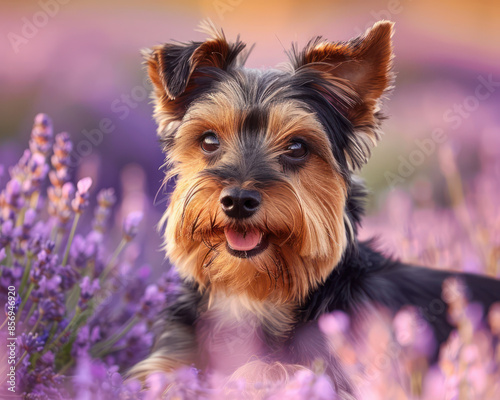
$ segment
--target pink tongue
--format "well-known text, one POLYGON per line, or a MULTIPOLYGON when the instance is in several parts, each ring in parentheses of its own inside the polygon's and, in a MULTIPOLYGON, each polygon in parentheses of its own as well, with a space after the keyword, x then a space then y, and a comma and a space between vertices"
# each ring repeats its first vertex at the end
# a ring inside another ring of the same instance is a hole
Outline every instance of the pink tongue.
POLYGON ((241 233, 229 228, 225 228, 225 233, 226 239, 229 245, 233 250, 244 251, 248 251, 253 249, 259 244, 261 237, 261 233, 256 230, 247 231, 246 233, 241 233))

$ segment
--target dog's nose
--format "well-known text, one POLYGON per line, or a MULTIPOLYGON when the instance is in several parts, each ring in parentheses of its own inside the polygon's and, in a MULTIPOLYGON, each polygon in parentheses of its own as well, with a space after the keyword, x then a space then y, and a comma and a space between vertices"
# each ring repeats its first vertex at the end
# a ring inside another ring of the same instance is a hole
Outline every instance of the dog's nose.
POLYGON ((235 187, 229 187, 222 190, 220 197, 221 208, 225 213, 228 216, 232 218, 242 219, 251 217, 256 212, 260 206, 262 198, 259 192, 255 190, 248 190, 235 187))

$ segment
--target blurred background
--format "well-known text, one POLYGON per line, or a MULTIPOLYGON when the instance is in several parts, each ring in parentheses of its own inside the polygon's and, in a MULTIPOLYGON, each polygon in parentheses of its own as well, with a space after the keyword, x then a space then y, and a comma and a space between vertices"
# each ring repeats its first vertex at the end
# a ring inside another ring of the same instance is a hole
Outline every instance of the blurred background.
MULTIPOLYGON (((409 259, 419 252, 417 259, 454 267, 454 252, 425 257, 411 245, 415 229, 439 251, 435 236, 453 243, 458 232, 469 240, 460 240, 458 262, 473 270, 488 261, 494 268, 498 263, 498 202, 500 174, 500 42, 500 3, 490 0, 475 2, 443 0, 315 1, 188 0, 176 2, 165 0, 29 0, 8 3, 2 0, 0 16, 0 163, 9 166, 18 160, 27 145, 34 116, 42 111, 52 117, 56 132, 67 131, 75 143, 74 172, 76 177, 91 176, 94 180, 93 191, 110 186, 115 187, 122 202, 116 217, 134 209, 148 209, 150 215, 144 236, 160 259, 158 235, 154 231, 154 223, 165 208, 166 196, 160 192, 162 155, 159 149, 145 75, 141 65, 140 49, 167 41, 204 40, 204 34, 194 31, 201 19, 209 17, 231 39, 240 34, 244 42, 257 43, 246 65, 263 69, 286 61, 285 51, 293 41, 303 46, 312 36, 321 35, 332 40, 346 40, 363 32, 377 20, 388 19, 396 22, 395 45, 396 88, 383 106, 389 118, 384 124, 385 136, 362 173, 372 193, 368 205, 369 215, 363 236, 381 233, 381 243, 391 252, 409 259), (489 234, 485 239, 475 227, 482 220, 489 234), (464 255, 465 242, 470 244, 470 255, 464 255)), ((0 178, 0 187, 5 184, 8 175, 6 170, 0 178)))

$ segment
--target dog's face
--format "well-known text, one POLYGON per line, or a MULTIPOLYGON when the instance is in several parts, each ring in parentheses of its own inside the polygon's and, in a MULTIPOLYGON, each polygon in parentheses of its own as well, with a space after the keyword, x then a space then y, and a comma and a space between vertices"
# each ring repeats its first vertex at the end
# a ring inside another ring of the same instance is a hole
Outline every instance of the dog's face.
POLYGON ((341 258, 349 241, 354 240, 357 215, 352 209, 352 171, 363 165, 378 137, 379 121, 378 100, 390 84, 392 22, 379 22, 362 37, 340 43, 332 43, 316 38, 299 53, 294 47, 290 53, 291 65, 281 70, 251 70, 243 68, 245 46, 242 42, 228 43, 222 33, 212 30, 213 37, 204 42, 184 44, 164 44, 145 53, 148 71, 155 88, 155 113, 170 168, 166 180, 176 176, 176 185, 165 217, 167 221, 165 235, 167 254, 183 276, 199 283, 201 287, 210 286, 213 293, 222 290, 280 302, 301 300, 332 271, 341 258))

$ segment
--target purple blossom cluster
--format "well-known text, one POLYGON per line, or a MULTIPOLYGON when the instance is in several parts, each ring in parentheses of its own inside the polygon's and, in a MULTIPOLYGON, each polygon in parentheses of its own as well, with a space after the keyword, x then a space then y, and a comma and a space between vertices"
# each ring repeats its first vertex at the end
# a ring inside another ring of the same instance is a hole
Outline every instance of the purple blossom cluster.
MULTIPOLYGON (((141 211, 129 213, 118 228, 110 222, 117 198, 113 189, 103 189, 94 197, 90 177, 73 182, 69 159, 73 146, 66 132, 54 136, 50 119, 41 113, 36 117, 29 146, 17 164, 9 169, 10 178, 0 192, 0 304, 5 304, 5 319, 0 318, 0 342, 3 347, 9 335, 9 321, 15 320, 17 393, 28 399, 235 399, 242 398, 316 400, 343 398, 326 375, 320 361, 311 369, 299 368, 289 373, 285 381, 252 381, 238 374, 228 377, 210 376, 188 366, 173 372, 152 374, 145 383, 125 379, 127 369, 146 356, 153 341, 153 325, 161 310, 179 288, 178 276, 171 270, 157 278, 149 265, 137 265, 137 249, 133 246, 143 215, 141 211), (88 208, 95 197, 97 203, 92 213, 88 208), (13 287, 16 295, 8 300, 13 287)), ((447 308, 423 310, 407 307, 394 316, 381 309, 367 310, 365 317, 353 321, 341 312, 322 316, 319 327, 363 399, 452 399, 497 399, 500 379, 500 304, 494 305, 482 321, 484 310, 467 300, 467 290, 458 279, 445 281, 441 303, 448 306, 447 320, 456 328, 439 350, 423 317, 430 312, 443 312, 447 308), (436 363, 429 363, 429 357, 438 349, 436 363)), ((500 276, 500 205, 493 200, 499 196, 498 171, 488 166, 467 181, 463 180, 452 151, 443 145, 439 155, 442 175, 448 186, 451 207, 434 203, 429 182, 417 181, 406 192, 395 190, 387 195, 385 209, 367 219, 362 233, 366 238, 380 232, 380 244, 405 261, 429 266, 500 276)), ((6 388, 7 359, 0 355, 0 388, 6 388)), ((256 363, 247 367, 261 374, 273 366, 256 363)))
MULTIPOLYGON (((29 146, 17 164, 9 169, 10 178, 0 192, 0 302, 5 305, 5 317, 0 320, 0 337, 3 348, 9 336, 17 337, 15 361, 16 383, 15 393, 29 399, 109 398, 110 394, 133 398, 142 388, 137 382, 124 384, 120 373, 145 355, 152 343, 151 324, 165 303, 165 286, 153 285, 148 281, 150 268, 144 265, 134 278, 123 269, 125 249, 137 234, 142 217, 142 211, 131 212, 124 220, 121 232, 110 231, 110 219, 116 197, 113 189, 104 189, 97 193, 97 202, 91 223, 86 223, 85 219, 92 196, 92 178, 84 178, 73 184, 70 157, 73 146, 68 133, 53 134, 52 122, 48 116, 39 113, 35 119, 29 146), (106 240, 120 236, 114 246, 106 240), (9 302, 10 295, 15 301, 9 302)), ((6 377, 10 366, 2 355, 0 366, 1 396, 8 395, 6 377)))

